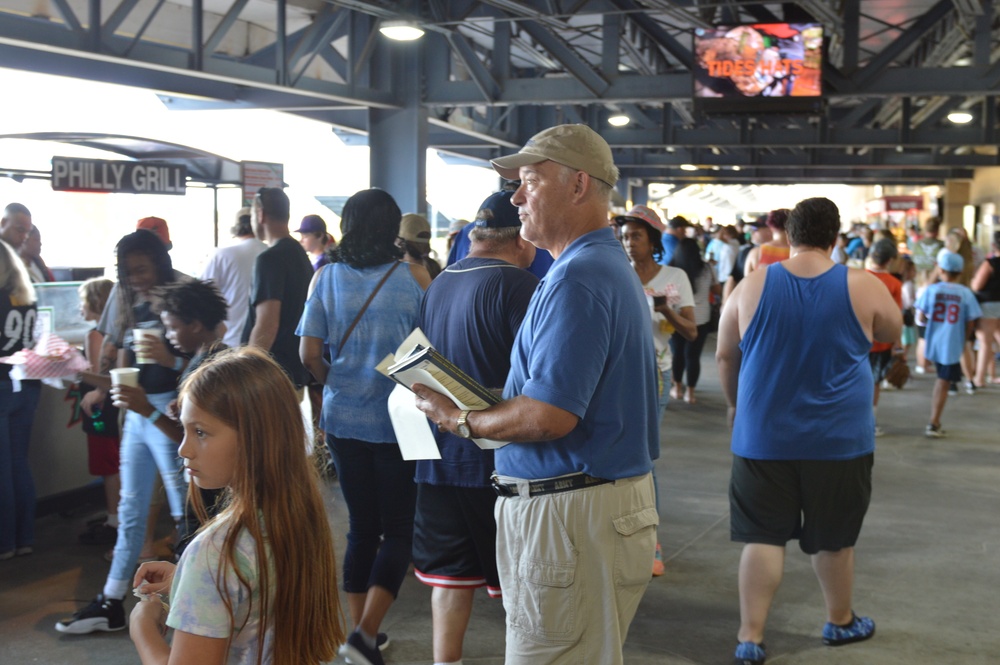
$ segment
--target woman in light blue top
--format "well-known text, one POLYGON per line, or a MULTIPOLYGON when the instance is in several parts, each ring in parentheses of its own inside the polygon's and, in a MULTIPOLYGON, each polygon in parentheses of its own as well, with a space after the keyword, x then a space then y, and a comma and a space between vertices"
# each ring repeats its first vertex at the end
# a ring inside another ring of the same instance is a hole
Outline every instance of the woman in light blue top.
POLYGON ((341 224, 343 236, 329 263, 314 277, 314 286, 296 333, 301 337, 300 353, 303 363, 324 388, 321 424, 334 460, 349 513, 349 531, 343 578, 354 630, 343 652, 356 662, 382 663, 376 645, 380 623, 398 592, 410 563, 416 487, 413 481, 415 465, 402 459, 388 415, 387 399, 395 384, 373 369, 386 355, 391 354, 416 326, 422 296, 431 278, 423 266, 398 262, 403 253, 396 245, 402 213, 390 195, 380 189, 358 191, 345 204, 341 224), (324 358, 324 344, 329 346, 330 361, 324 358))

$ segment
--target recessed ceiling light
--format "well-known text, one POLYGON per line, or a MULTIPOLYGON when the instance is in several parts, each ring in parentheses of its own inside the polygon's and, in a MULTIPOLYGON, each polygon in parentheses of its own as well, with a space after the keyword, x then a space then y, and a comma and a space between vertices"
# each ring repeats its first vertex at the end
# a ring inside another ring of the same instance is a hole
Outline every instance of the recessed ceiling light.
POLYGON ((630 123, 630 119, 627 115, 621 114, 616 114, 608 117, 608 123, 616 127, 621 127, 626 125, 630 123))
POLYGON ((947 114, 947 119, 954 124, 966 124, 972 121, 973 117, 971 113, 964 111, 955 111, 947 114))
POLYGON ((733 171, 740 171, 741 169, 741 167, 739 165, 735 165, 731 167, 733 171))
POLYGON ((687 171, 694 171, 698 170, 698 166, 691 164, 681 164, 679 168, 682 170, 687 171))
POLYGON ((388 38, 399 41, 412 41, 418 39, 424 35, 424 31, 411 22, 403 21, 388 21, 383 23, 379 29, 382 34, 388 38))

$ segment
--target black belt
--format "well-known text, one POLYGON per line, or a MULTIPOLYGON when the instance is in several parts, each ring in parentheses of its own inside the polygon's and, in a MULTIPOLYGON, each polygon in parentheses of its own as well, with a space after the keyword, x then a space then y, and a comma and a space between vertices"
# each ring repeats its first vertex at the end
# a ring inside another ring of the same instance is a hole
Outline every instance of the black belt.
MULTIPOLYGON (((613 482, 613 480, 594 477, 581 473, 547 480, 528 481, 529 496, 566 492, 613 482)), ((492 485, 499 497, 514 497, 519 495, 517 484, 509 484, 501 483, 497 475, 493 475, 491 479, 492 485)))

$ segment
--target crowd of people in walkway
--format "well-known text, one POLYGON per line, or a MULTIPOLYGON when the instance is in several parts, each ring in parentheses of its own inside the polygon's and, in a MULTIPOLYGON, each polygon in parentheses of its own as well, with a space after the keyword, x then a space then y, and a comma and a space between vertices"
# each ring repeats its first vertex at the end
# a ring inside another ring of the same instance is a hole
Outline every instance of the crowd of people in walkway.
MULTIPOLYGON (((899 239, 866 234, 852 250, 835 203, 814 197, 740 225, 704 226, 639 205, 609 219, 608 208, 619 174, 606 141, 585 125, 558 125, 536 135, 518 152, 491 162, 508 185, 487 197, 470 223, 453 227, 447 268, 434 261, 427 218, 402 211, 390 194, 377 188, 359 191, 344 204, 337 242, 319 215, 306 215, 293 238, 289 199, 280 188, 262 188, 235 220, 233 245, 217 250, 198 279, 174 271, 167 221, 149 216, 116 243, 117 280, 91 279, 80 287, 81 314, 96 325, 85 340, 89 386, 83 399, 91 474, 104 479, 108 516, 90 525, 81 541, 112 545, 109 574, 92 602, 56 624, 58 632, 77 635, 128 628, 142 662, 321 663, 341 654, 357 665, 382 665, 390 638, 381 628, 410 570, 431 589, 434 665, 460 665, 477 588, 501 599, 506 615, 505 663, 621 663, 628 630, 652 576, 663 574, 655 470, 669 401, 695 409, 703 348, 717 330, 716 356, 731 434, 730 539, 743 545, 738 572, 740 623, 734 660, 739 665, 763 665, 765 628, 791 540, 810 556, 826 606, 821 642, 836 647, 873 637, 876 623, 853 610, 854 547, 870 505, 879 395, 892 367, 916 355, 916 370, 936 372, 925 435, 942 438, 945 400, 963 381, 971 394, 992 380, 1000 314, 1000 233, 981 261, 959 228, 939 247, 934 219, 901 255, 899 239), (496 404, 475 411, 453 400, 440 385, 412 384, 412 403, 427 417, 441 459, 404 460, 387 406, 396 384, 375 369, 417 327, 453 365, 494 393, 496 404), (329 455, 349 514, 346 550, 339 570, 320 486, 329 455), (177 532, 168 561, 153 561, 158 476, 177 532), (316 421, 304 420, 300 405, 313 393, 316 421), (142 598, 125 620, 128 594, 142 598)), ((27 452, 40 386, 9 379, 0 367, 0 560, 33 553, 34 496, 27 452)), ((4 356, 32 345, 37 302, 32 282, 50 280, 27 207, 8 204, 0 222, 0 313, 4 356)))

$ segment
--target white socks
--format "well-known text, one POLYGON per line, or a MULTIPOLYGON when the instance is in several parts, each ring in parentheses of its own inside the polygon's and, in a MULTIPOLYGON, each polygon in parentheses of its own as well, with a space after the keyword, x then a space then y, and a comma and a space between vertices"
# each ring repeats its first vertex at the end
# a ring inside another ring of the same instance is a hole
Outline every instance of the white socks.
POLYGON ((108 578, 104 586, 103 593, 104 597, 123 600, 130 589, 130 580, 116 580, 108 578))

